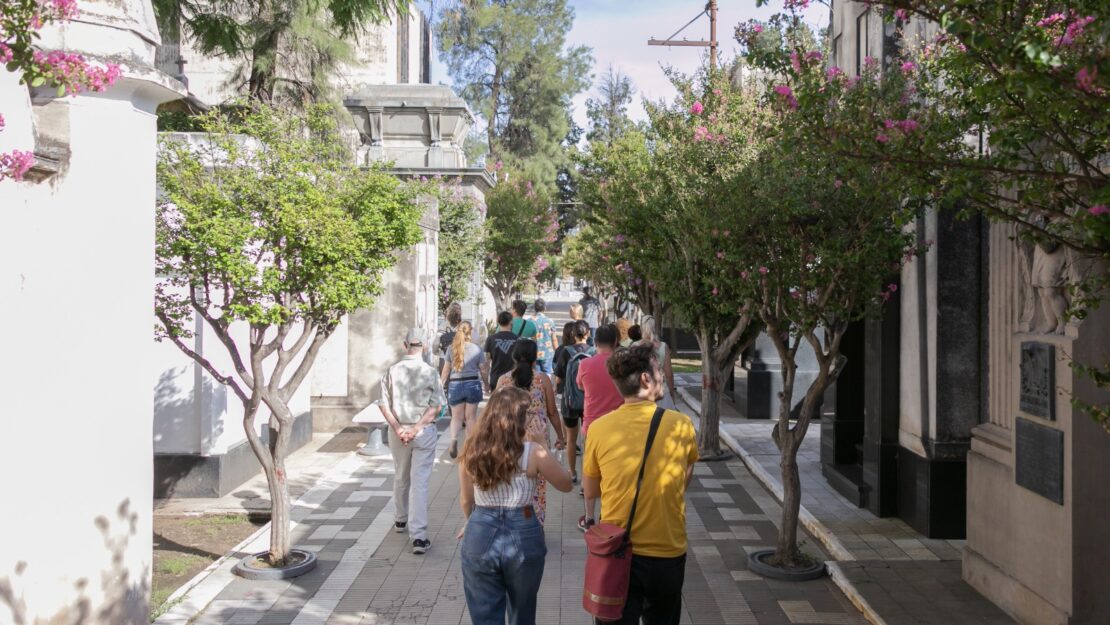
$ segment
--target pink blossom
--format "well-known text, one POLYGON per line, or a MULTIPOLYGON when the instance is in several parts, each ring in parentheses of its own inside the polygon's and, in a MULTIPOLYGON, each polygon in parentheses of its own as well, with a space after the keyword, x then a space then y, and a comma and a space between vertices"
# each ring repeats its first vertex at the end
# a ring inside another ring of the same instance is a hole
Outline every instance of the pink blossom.
POLYGON ((1062 21, 1065 19, 1065 15, 1058 12, 1038 21, 1036 24, 1039 27, 1044 28, 1052 25, 1062 21))
POLYGON ((9 177, 17 181, 22 180, 26 172, 33 166, 35 159, 33 153, 28 151, 14 150, 9 153, 0 153, 0 181, 9 177))
POLYGON ((843 187, 843 181, 837 178, 834 182, 834 187, 838 189, 843 187))
POLYGON ((730 230, 726 229, 727 230, 724 230, 722 234, 726 237, 730 236, 730 230))
POLYGON ((801 72, 801 62, 797 53, 798 52, 791 52, 789 56, 790 58, 791 64, 795 72, 801 72))
POLYGON ((1106 215, 1110 214, 1110 207, 1103 205, 1095 205, 1088 209, 1089 214, 1095 216, 1106 215))
POLYGON ((714 287, 711 292, 713 296, 714 296, 718 295, 718 291, 717 287, 714 287))
POLYGON ((716 254, 717 259, 722 260, 725 258, 725 253, 722 251, 717 251, 716 254))
POLYGON ((722 92, 719 88, 716 88, 712 90, 713 94, 717 96, 721 96, 722 92))
POLYGON ((878 133, 875 138, 878 142, 882 143, 886 143, 890 140, 889 136, 884 133, 878 133))
POLYGON ((699 126, 695 128, 694 137, 694 141, 703 141, 707 139, 712 138, 708 130, 705 126, 699 126))
POLYGON ((779 85, 774 88, 775 93, 783 97, 791 109, 798 109, 798 102, 793 94, 792 89, 786 85, 779 85))
POLYGON ((893 284, 888 285, 887 290, 890 294, 891 293, 897 292, 898 288, 897 284, 891 283, 893 284))
POLYGON ((621 244, 625 242, 626 238, 623 234, 618 234, 614 236, 614 242, 618 244, 621 244))
POLYGON ((1100 95, 1104 91, 1095 85, 1095 81, 1097 77, 1097 67, 1084 67, 1079 69, 1076 75, 1076 83, 1078 88, 1084 92, 1093 95, 1100 95))
POLYGON ((6 63, 12 60, 14 55, 12 51, 5 43, 0 43, 0 63, 6 63))
POLYGON ((1084 33, 1086 26, 1095 21, 1095 16, 1075 17, 1075 13, 1073 10, 1072 15, 1074 19, 1066 28, 1064 34, 1056 40, 1056 45, 1071 45, 1084 33))
POLYGON ((864 63, 865 67, 870 68, 874 67, 879 63, 875 57, 867 56, 864 59, 864 63))
POLYGON ((823 58, 823 54, 818 51, 812 51, 807 53, 805 57, 807 61, 821 61, 823 58))
POLYGON ((503 164, 501 161, 497 161, 494 166, 495 171, 499 171, 503 168, 503 164))
POLYGON ((742 279, 746 279, 745 280, 749 277, 749 273, 746 271, 741 271, 740 275, 742 279))
POLYGON ((900 67, 902 73, 907 75, 911 74, 915 71, 917 67, 915 63, 911 61, 907 61, 902 63, 900 67))
POLYGON ((831 80, 835 79, 843 74, 843 70, 841 68, 834 66, 827 68, 826 74, 826 78, 831 81, 831 80))
POLYGON ((757 33, 762 33, 764 29, 762 25, 757 23, 753 25, 752 30, 754 33, 759 34, 757 33))
POLYGON ((784 7, 789 11, 795 12, 802 11, 808 8, 811 0, 784 0, 784 7))
POLYGON ((909 12, 905 9, 895 9, 895 17, 899 20, 905 21, 909 19, 909 12))
POLYGON ((690 112, 695 115, 699 115, 704 111, 704 107, 700 101, 695 101, 690 108, 690 112))
POLYGON ((769 269, 765 266, 761 266, 758 270, 760 274, 765 275, 769 273, 769 269))

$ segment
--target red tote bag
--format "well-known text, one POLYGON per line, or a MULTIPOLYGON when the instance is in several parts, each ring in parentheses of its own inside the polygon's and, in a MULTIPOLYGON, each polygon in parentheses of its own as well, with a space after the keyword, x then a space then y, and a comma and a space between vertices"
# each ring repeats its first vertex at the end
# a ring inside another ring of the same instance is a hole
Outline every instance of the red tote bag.
POLYGON ((643 480, 647 458, 660 424, 664 409, 658 407, 652 419, 638 476, 636 489, 626 528, 613 524, 602 523, 591 526, 585 534, 587 549, 584 586, 583 606, 586 611, 600 621, 616 621, 621 618, 628 594, 632 559, 631 529, 635 516, 639 495, 643 480))

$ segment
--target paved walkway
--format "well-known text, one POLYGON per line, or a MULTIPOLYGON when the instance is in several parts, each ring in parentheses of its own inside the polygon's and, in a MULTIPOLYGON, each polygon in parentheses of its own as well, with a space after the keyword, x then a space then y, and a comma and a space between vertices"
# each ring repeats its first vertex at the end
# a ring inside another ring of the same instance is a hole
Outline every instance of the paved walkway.
MULTIPOLYGON (((836 492, 822 476, 820 460, 821 428, 815 423, 808 431, 798 457, 802 486, 803 522, 830 546, 838 561, 830 565, 836 581, 875 625, 922 625, 958 623, 962 625, 1015 625, 1015 621, 962 580, 961 559, 965 541, 928 539, 897 517, 880 518, 856 506, 836 492)), ((742 419, 728 403, 722 405, 721 429, 728 443, 754 463, 760 482, 776 492, 781 492, 779 453, 771 438, 772 422, 742 419)), ((700 378, 684 374, 677 382, 687 405, 696 410, 700 396, 700 378)))
MULTIPOLYGON (((293 543, 316 552, 321 562, 314 572, 286 582, 250 582, 233 577, 193 622, 197 625, 313 625, 468 624, 455 534, 461 526, 456 467, 445 455, 446 437, 440 437, 440 455, 433 475, 430 523, 431 550, 424 556, 413 555, 406 535, 393 533, 392 463, 387 457, 352 463, 353 470, 324 498, 298 510, 293 543)), ((684 625, 786 625, 796 623, 819 625, 865 625, 863 618, 829 579, 803 583, 783 583, 760 578, 747 570, 746 552, 774 544, 779 505, 738 460, 699 465, 689 493, 688 520, 690 547, 686 579, 684 625)), ((583 503, 579 495, 549 491, 547 535, 549 554, 540 596, 538 621, 546 625, 590 623, 580 606, 584 557, 583 542, 575 524, 583 503)), ((807 548, 817 552, 817 544, 811 540, 807 548)))

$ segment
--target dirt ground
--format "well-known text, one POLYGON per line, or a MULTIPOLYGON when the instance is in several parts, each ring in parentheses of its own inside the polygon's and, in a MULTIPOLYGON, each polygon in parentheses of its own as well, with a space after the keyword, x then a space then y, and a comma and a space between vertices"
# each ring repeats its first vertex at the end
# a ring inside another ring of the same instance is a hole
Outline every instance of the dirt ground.
POLYGON ((256 530, 268 520, 263 515, 229 514, 203 516, 154 516, 153 584, 151 601, 152 611, 152 620, 169 607, 163 604, 173 592, 256 530))

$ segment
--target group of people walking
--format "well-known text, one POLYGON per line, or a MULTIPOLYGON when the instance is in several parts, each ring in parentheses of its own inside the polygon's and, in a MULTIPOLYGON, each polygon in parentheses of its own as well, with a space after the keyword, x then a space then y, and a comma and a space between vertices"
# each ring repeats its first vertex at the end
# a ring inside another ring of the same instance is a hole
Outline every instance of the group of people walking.
MULTIPOLYGON (((669 348, 657 338, 655 320, 649 317, 639 323, 603 324, 604 307, 587 291, 558 336, 542 299, 535 300, 531 320, 521 299, 497 316, 498 329, 480 347, 474 341, 474 329, 454 304, 446 313, 449 329, 437 341, 443 364, 438 373, 420 358, 427 347, 416 329, 405 338, 406 356, 383 377, 382 411, 390 427, 389 442, 397 467, 394 488, 397 532, 409 532, 414 554, 426 553, 431 546, 427 533, 428 488, 438 439, 434 422, 443 404, 451 406, 449 457, 457 461, 465 527, 458 533, 465 595, 473 624, 534 624, 538 592, 546 559, 545 532, 547 486, 569 493, 579 481, 584 513, 577 524, 585 532, 596 522, 623 527, 632 541, 631 577, 620 623, 678 624, 686 553, 685 491, 698 455, 693 423, 675 408, 669 348), (647 434, 658 409, 661 415, 653 446, 647 434), (626 527, 635 499, 637 508, 632 527, 626 527), (492 391, 479 417, 479 403, 492 391), (459 433, 465 428, 465 443, 460 445, 459 433)), ((583 591, 589 605, 591 591, 583 591)))

